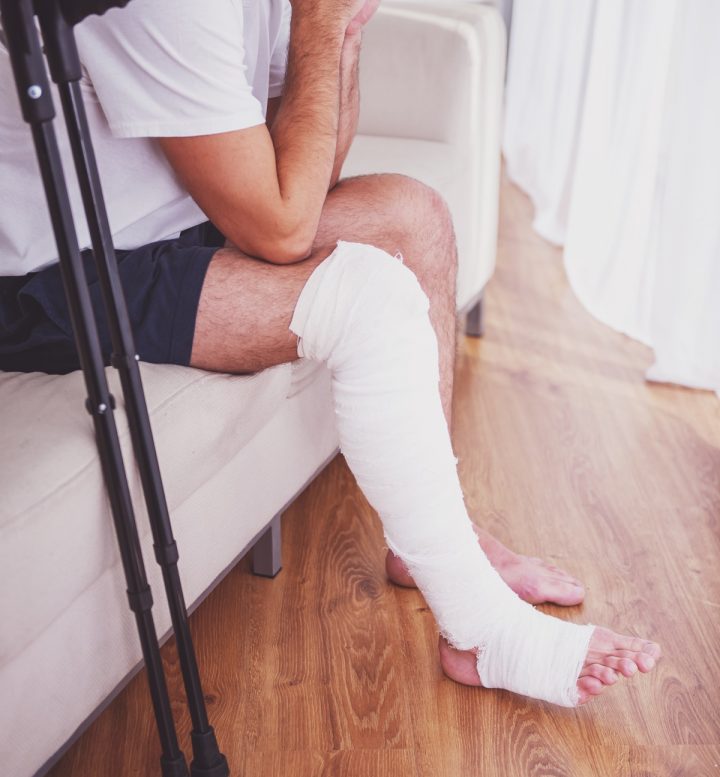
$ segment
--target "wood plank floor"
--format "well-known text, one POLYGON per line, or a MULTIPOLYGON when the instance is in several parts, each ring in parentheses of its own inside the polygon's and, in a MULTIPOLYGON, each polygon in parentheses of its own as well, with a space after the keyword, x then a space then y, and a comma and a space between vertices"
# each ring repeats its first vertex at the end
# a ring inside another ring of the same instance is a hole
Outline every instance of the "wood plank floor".
MULTIPOLYGON (((433 620, 418 592, 389 587, 383 573, 383 543, 379 523, 359 492, 342 458, 336 458, 284 517, 284 570, 274 581, 253 577, 242 561, 192 617, 210 712, 235 776, 254 777, 658 777, 720 776, 720 402, 712 394, 645 384, 642 374, 651 361, 648 350, 593 321, 571 294, 558 252, 531 233, 531 205, 515 187, 503 184, 498 268, 486 294, 486 336, 481 340, 460 339, 457 369, 454 440, 472 517, 520 551, 553 559, 586 581, 589 596, 582 608, 547 608, 572 620, 602 624, 659 640, 666 655, 652 676, 629 680, 579 711, 552 708, 501 692, 464 688, 445 679, 439 669, 433 620)), ((144 677, 138 677, 51 772, 52 777, 157 775, 157 746, 144 677)), ((186 753, 188 724, 173 646, 163 652, 186 753)))

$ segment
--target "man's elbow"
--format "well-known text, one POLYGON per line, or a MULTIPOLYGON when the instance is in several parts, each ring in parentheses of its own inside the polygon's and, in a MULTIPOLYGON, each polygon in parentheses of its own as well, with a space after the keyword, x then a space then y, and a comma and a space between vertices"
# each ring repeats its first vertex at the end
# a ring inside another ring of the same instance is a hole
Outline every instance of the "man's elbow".
POLYGON ((303 235, 273 240, 263 252, 262 258, 271 263, 282 265, 287 265, 297 263, 306 260, 312 254, 313 239, 303 235))
POLYGON ((265 229, 261 234, 255 236, 252 241, 242 240, 236 243, 250 254, 270 263, 281 265, 286 265, 300 262, 306 259, 311 255, 316 233, 316 225, 310 225, 305 222, 286 228, 265 229))

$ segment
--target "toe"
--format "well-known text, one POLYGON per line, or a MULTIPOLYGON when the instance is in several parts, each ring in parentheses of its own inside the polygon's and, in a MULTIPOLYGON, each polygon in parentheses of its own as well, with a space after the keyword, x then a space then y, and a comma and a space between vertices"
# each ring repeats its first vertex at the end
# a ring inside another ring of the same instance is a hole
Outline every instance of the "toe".
POLYGON ((612 653, 615 657, 629 661, 638 669, 642 672, 646 672, 651 671, 654 667, 656 662, 654 657, 647 653, 628 650, 617 650, 612 653))
POLYGON ((636 663, 630 658, 626 658, 615 656, 607 656, 603 661, 603 665, 621 674, 625 677, 632 677, 638 670, 636 663))
POLYGON ((585 595, 585 590, 582 585, 570 579, 566 578, 562 579, 555 578, 547 581, 547 595, 545 600, 554 603, 566 606, 572 606, 580 604, 584 601, 585 595))
POLYGON ((655 667, 656 661, 654 657, 644 652, 640 652, 637 656, 635 660, 638 667, 641 672, 649 672, 655 667))
POLYGON ((584 667, 581 673, 581 677, 592 677, 598 680, 605 685, 612 685, 617 682, 618 678, 617 672, 613 669, 607 666, 600 664, 592 664, 584 667))
POLYGON ((605 687, 601 681, 596 678, 587 676, 579 679, 577 683, 580 699, 580 703, 584 703, 592 697, 600 695, 605 687))
POLYGON ((637 637, 614 634, 614 646, 615 650, 613 652, 617 654, 617 651, 627 651, 635 653, 645 652, 658 659, 660 655, 660 648, 656 643, 637 637))

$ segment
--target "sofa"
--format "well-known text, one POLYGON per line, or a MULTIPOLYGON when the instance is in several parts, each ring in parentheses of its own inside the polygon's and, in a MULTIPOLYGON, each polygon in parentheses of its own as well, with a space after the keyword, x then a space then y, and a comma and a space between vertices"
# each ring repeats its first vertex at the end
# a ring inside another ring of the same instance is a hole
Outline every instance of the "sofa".
MULTIPOLYGON (((127 607, 124 580, 95 447, 90 416, 85 412, 82 375, 0 373, 1 482, 0 517, 0 757, 5 773, 18 777, 44 773, 140 668, 140 651, 133 617, 127 607)), ((235 562, 252 549, 254 572, 274 577, 280 569, 280 514, 339 450, 326 368, 300 360, 251 375, 225 375, 174 366, 141 364, 143 379, 180 557, 180 571, 189 608, 194 609, 235 562)), ((480 295, 494 265, 499 177, 499 128, 505 41, 501 18, 494 7, 452 0, 384 5, 367 30, 361 74, 362 102, 360 131, 346 164, 345 175, 397 171, 427 182, 445 195, 455 220, 459 249, 458 311, 471 312, 470 329, 477 332, 480 295)), ((154 617, 159 635, 169 635, 170 620, 135 467, 128 471, 149 580, 155 595, 154 617)), ((131 461, 129 437, 117 375, 108 369, 126 463, 131 461)))

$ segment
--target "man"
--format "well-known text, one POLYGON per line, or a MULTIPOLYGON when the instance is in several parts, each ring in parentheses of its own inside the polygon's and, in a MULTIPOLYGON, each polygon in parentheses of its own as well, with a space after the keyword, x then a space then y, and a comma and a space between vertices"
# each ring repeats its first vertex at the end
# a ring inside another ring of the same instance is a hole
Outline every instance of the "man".
MULTIPOLYGON (((507 689, 568 706, 586 701, 622 676, 650 670, 659 656, 658 646, 598 628, 570 625, 537 612, 527 602, 577 603, 583 599, 583 587, 563 571, 514 554, 485 533, 473 530, 464 506, 448 432, 454 350, 455 251, 451 221, 440 196, 417 182, 398 176, 373 176, 337 182, 356 127, 358 108, 357 69, 363 28, 380 0, 295 0, 292 10, 283 0, 134 0, 126 9, 86 20, 78 30, 86 97, 123 281, 141 358, 227 372, 254 371, 303 356, 325 362, 331 372, 341 448, 359 483, 381 517, 389 547, 387 571, 395 583, 420 586, 441 628, 441 661, 447 674, 460 682, 507 689)), ((66 372, 78 367, 28 134, 19 116, 6 57, 0 95, 14 109, 0 120, 0 276, 0 369, 66 372)), ((106 358, 110 350, 107 332, 100 328, 106 358)), ((88 246, 87 230, 80 230, 81 244, 88 246)))

